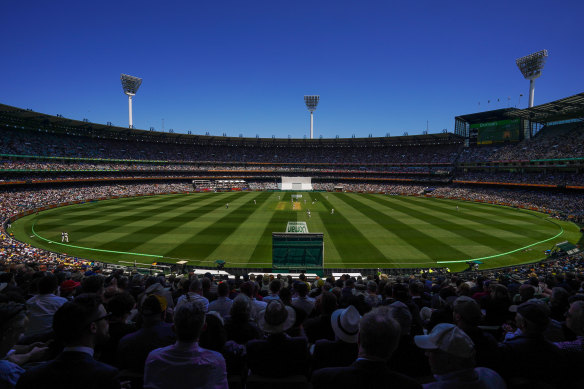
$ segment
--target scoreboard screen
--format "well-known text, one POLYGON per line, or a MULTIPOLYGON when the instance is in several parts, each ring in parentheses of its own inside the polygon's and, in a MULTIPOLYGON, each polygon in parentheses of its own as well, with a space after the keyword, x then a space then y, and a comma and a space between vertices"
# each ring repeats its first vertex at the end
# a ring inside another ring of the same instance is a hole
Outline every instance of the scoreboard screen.
POLYGON ((521 128, 521 119, 511 119, 509 120, 501 120, 499 121, 471 124, 469 128, 478 130, 477 144, 488 144, 508 142, 517 142, 520 140, 521 128))

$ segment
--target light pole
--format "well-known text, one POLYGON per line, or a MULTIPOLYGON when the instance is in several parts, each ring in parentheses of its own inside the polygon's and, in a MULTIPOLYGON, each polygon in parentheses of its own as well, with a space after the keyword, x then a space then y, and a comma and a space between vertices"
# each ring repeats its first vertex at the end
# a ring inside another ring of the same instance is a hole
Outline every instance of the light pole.
POLYGON ((304 98, 307 109, 310 111, 310 139, 313 139, 313 112, 315 111, 319 101, 320 97, 319 95, 305 95, 304 98))
POLYGON ((133 128, 132 111, 132 98, 137 92, 143 80, 140 78, 124 74, 121 74, 121 81, 124 92, 128 96, 129 100, 129 128, 133 128))
POLYGON ((541 72, 545 64, 548 54, 547 50, 542 50, 537 52, 520 58, 516 60, 516 63, 524 77, 526 79, 530 80, 529 103, 529 108, 533 107, 534 97, 534 85, 535 79, 541 76, 541 72))

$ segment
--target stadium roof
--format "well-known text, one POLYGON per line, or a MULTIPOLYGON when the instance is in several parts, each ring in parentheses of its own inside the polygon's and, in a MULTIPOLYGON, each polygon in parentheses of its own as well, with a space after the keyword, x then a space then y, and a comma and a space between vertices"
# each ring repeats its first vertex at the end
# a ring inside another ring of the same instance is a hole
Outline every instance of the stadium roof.
POLYGON ((580 118, 584 118, 584 92, 576 95, 533 107, 508 113, 509 117, 518 117, 535 122, 542 123, 580 118))
POLYGON ((470 114, 457 116, 455 119, 464 121, 470 124, 491 122, 501 120, 508 119, 511 112, 520 111, 520 109, 514 108, 504 108, 506 109, 501 109, 470 114))
POLYGON ((525 109, 509 108, 458 116, 454 119, 463 121, 471 124, 489 122, 513 118, 520 118, 539 123, 543 123, 580 118, 584 118, 584 93, 579 94, 544 104, 525 109))
POLYGON ((332 138, 314 139, 292 138, 254 138, 230 137, 164 132, 134 129, 94 123, 39 113, 31 110, 0 104, 0 124, 9 127, 37 131, 41 130, 59 134, 66 134, 74 136, 83 136, 129 140, 139 140, 143 141, 206 145, 243 146, 295 147, 357 147, 398 146, 463 143, 463 137, 450 133, 389 137, 355 138, 332 138))

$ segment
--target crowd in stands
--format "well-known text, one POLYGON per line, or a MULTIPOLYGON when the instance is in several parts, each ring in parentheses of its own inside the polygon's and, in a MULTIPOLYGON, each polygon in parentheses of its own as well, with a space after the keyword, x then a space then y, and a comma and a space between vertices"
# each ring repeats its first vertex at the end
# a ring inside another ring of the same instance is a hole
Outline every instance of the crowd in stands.
POLYGON ((357 168, 353 166, 342 167, 333 165, 315 166, 296 165, 246 164, 235 165, 207 164, 190 163, 192 164, 144 163, 104 163, 78 162, 64 163, 51 161, 25 160, 5 160, 0 162, 0 170, 11 171, 65 171, 101 171, 106 170, 127 171, 241 171, 282 172, 304 172, 311 173, 315 172, 336 173, 376 173, 381 172, 404 173, 449 173, 453 167, 441 167, 435 168, 428 166, 370 166, 364 165, 357 168))
POLYGON ((517 173, 495 172, 470 172, 457 174, 454 178, 456 180, 483 182, 519 183, 528 184, 564 185, 571 185, 580 186, 584 185, 584 174, 580 173, 562 173, 558 172, 548 173, 517 173))
POLYGON ((347 276, 310 279, 273 274, 237 276, 233 279, 215 279, 209 272, 200 279, 195 275, 146 276, 115 271, 104 275, 101 268, 73 269, 60 265, 48 268, 41 263, 0 263, 0 324, 2 331, 0 354, 0 383, 5 388, 184 388, 198 387, 209 388, 246 387, 280 387, 349 388, 363 387, 452 388, 580 388, 584 383, 579 370, 584 359, 584 257, 559 258, 542 264, 474 273, 418 273, 397 277, 379 273, 364 278, 347 276))
POLYGON ((136 142, 119 140, 91 138, 78 136, 60 136, 40 131, 36 132, 8 129, 3 129, 3 141, 0 145, 0 154, 23 155, 118 159, 189 161, 308 163, 453 163, 459 155, 462 144, 410 145, 406 146, 396 145, 370 147, 316 147, 244 146, 235 141, 232 146, 217 146, 152 142, 136 142))
POLYGON ((570 131, 556 131, 552 128, 544 129, 531 139, 527 139, 522 141, 517 144, 507 144, 491 146, 482 146, 465 149, 461 154, 458 162, 516 161, 520 161, 543 159, 584 158, 584 125, 572 125, 570 131))

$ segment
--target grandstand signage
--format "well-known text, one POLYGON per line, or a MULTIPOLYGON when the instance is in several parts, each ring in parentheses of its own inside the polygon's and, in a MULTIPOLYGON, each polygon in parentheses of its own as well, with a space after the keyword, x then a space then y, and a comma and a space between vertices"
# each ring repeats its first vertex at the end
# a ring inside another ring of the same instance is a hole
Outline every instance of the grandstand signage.
POLYGON ((520 140, 520 135, 521 119, 511 119, 509 120, 504 120, 489 122, 473 124, 470 125, 470 130, 474 129, 478 130, 477 144, 489 144, 507 142, 509 141, 516 142, 520 140))
POLYGON ((307 222, 288 222, 287 225, 286 232, 289 233, 297 233, 304 234, 309 233, 306 223, 307 222))

